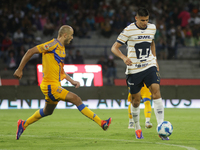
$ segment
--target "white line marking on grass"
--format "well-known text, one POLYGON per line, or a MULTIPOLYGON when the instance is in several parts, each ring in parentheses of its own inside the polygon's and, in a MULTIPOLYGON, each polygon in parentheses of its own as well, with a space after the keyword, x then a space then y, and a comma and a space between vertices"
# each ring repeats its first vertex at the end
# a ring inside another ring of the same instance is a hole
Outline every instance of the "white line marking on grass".
MULTIPOLYGON (((154 143, 155 142, 139 141, 140 140, 135 141, 131 140, 119 139, 113 139, 97 138, 92 138, 86 137, 88 138, 76 137, 72 137, 58 136, 44 136, 28 135, 24 135, 22 136, 33 137, 43 137, 47 138, 54 137, 58 138, 59 137, 59 138, 74 139, 78 139, 85 140, 83 139, 90 140, 96 140, 109 141, 124 142, 132 142, 139 143, 137 142, 143 143, 154 144, 154 143)), ((195 148, 182 145, 171 144, 156 142, 155 144, 164 145, 179 147, 184 148, 188 150, 198 150, 195 148)), ((0 135, 1 136, 14 136, 12 135, 0 135)))

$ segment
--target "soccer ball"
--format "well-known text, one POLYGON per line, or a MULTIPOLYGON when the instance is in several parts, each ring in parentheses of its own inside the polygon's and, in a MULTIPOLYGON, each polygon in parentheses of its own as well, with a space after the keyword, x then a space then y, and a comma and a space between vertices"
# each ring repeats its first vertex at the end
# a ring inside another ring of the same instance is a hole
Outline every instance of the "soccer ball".
POLYGON ((164 137, 168 137, 172 134, 173 130, 173 128, 172 124, 168 121, 163 121, 162 123, 158 124, 157 129, 157 134, 158 132, 159 136, 164 137))

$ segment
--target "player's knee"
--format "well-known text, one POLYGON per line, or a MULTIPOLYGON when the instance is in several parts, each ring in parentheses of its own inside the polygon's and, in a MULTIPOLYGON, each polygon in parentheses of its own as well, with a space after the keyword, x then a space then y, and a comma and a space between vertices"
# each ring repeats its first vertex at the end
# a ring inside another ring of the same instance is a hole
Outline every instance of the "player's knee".
POLYGON ((47 110, 45 111, 44 112, 45 116, 48 116, 53 114, 53 111, 47 110))
POLYGON ((135 108, 139 107, 140 103, 138 102, 133 102, 132 104, 134 108, 135 108))
POLYGON ((160 91, 158 90, 152 93, 152 98, 155 99, 162 97, 161 96, 160 91))
POLYGON ((73 103, 78 106, 81 104, 82 104, 82 100, 81 99, 78 95, 74 95, 73 98, 73 103))

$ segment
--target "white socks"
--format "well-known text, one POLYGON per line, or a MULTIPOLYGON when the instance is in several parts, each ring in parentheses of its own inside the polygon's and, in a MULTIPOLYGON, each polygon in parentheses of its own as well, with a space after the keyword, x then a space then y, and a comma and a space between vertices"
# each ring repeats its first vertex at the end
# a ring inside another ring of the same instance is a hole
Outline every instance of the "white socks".
POLYGON ((162 102, 162 98, 158 98, 160 99, 153 99, 154 107, 154 111, 157 121, 158 124, 164 121, 164 107, 162 102))
POLYGON ((150 122, 150 118, 146 118, 146 122, 150 122))
POLYGON ((140 110, 139 106, 136 108, 134 108, 131 104, 131 111, 135 125, 135 130, 141 129, 139 120, 140 110))
POLYGON ((134 118, 129 118, 129 122, 134 122, 133 119, 134 118))

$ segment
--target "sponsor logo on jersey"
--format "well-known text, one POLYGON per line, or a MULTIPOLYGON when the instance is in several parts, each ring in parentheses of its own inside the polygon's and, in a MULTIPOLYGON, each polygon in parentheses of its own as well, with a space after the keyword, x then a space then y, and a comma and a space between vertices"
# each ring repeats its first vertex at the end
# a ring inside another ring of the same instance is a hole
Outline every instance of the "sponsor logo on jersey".
POLYGON ((45 46, 44 44, 44 49, 47 50, 49 49, 49 45, 47 43, 45 46))
POLYGON ((148 63, 143 63, 145 64, 135 64, 135 67, 138 68, 144 67, 148 65, 148 63))
POLYGON ((150 39, 152 38, 148 35, 146 36, 138 36, 138 39, 150 39))

